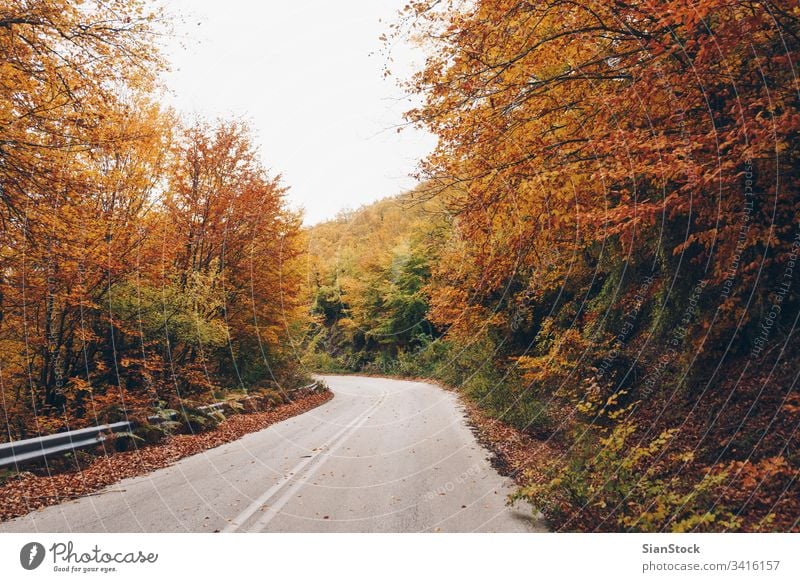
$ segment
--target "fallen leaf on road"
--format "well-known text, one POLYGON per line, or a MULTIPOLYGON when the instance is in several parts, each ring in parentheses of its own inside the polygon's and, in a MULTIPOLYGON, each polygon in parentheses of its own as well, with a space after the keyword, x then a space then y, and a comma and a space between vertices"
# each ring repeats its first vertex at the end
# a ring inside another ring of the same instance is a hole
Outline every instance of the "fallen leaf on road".
POLYGON ((331 392, 321 392, 309 395, 269 411, 230 416, 213 430, 193 435, 175 435, 163 443, 144 447, 128 452, 108 454, 94 459, 89 466, 79 470, 47 475, 36 475, 30 472, 24 472, 0 485, 0 521, 24 515, 38 509, 94 493, 126 478, 142 475, 170 465, 181 459, 238 439, 247 434, 261 430, 271 425, 321 405, 333 396, 331 392))

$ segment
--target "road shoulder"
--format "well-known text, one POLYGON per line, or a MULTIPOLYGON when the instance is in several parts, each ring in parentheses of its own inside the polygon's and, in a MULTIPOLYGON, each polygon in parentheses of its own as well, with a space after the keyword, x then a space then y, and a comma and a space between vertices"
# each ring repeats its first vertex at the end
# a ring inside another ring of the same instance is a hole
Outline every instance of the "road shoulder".
POLYGON ((333 392, 326 390, 307 395, 268 411, 235 415, 228 418, 213 430, 193 435, 175 435, 163 443, 142 447, 129 452, 116 453, 96 458, 87 466, 79 470, 43 476, 24 472, 0 486, 0 522, 25 515, 33 511, 97 492, 126 478, 145 475, 155 470, 167 467, 182 459, 239 439, 248 434, 264 430, 270 426, 321 406, 333 398, 333 392))

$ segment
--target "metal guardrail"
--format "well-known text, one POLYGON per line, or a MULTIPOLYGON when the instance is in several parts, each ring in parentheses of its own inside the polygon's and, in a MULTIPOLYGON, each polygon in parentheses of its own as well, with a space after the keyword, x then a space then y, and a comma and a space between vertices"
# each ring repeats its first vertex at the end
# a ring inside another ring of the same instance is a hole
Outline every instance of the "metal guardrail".
POLYGON ((28 461, 41 459, 51 456, 57 456, 75 450, 93 447, 103 442, 110 433, 131 431, 132 423, 125 421, 114 423, 91 427, 6 443, 0 444, 0 468, 19 465, 28 461))
MULTIPOLYGON (((132 431, 135 426, 132 422, 123 421, 119 422, 86 428, 0 444, 0 468, 15 467, 26 462, 62 455, 75 450, 90 448, 103 442, 112 433, 132 431)), ((225 406, 226 402, 219 402, 197 408, 200 410, 219 410, 225 406)), ((319 382, 315 381, 307 386, 300 387, 293 391, 313 389, 319 386, 319 382)), ((160 417, 154 416, 147 420, 153 421, 164 420, 160 417)))

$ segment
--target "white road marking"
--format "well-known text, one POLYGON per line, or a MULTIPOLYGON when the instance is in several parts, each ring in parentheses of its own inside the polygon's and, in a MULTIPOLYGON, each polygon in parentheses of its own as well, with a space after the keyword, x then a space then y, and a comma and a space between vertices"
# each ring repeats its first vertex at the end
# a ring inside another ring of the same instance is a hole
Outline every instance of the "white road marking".
MULTIPOLYGON (((378 408, 385 398, 385 392, 377 401, 340 430, 320 447, 318 448, 316 453, 304 459, 294 467, 281 479, 255 500, 244 510, 233 519, 222 531, 226 533, 236 532, 277 493, 301 472, 304 468, 317 459, 321 459, 337 450, 350 434, 362 426, 372 412, 378 408)), ((276 502, 281 507, 286 504, 294 487, 289 486, 289 491, 276 502)), ((264 526, 277 512, 274 504, 268 513, 269 519, 264 520, 267 516, 258 521, 257 525, 264 521, 264 526)), ((302 479, 299 484, 305 483, 308 478, 313 475, 322 463, 321 463, 302 479)))

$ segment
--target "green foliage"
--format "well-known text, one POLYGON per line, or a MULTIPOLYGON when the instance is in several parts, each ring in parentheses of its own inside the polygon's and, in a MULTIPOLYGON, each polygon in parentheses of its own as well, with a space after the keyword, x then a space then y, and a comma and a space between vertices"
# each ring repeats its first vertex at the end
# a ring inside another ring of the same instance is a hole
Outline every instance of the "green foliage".
POLYGON ((377 373, 393 373, 402 354, 414 351, 439 334, 428 318, 428 300, 426 286, 431 276, 431 238, 439 226, 440 206, 430 203, 416 203, 412 194, 387 199, 312 228, 309 234, 309 258, 312 274, 310 294, 311 313, 316 321, 307 337, 303 364, 314 370, 335 372, 366 371, 377 373))
POLYGON ((185 406, 181 412, 178 418, 181 424, 181 432, 193 434, 210 430, 216 428, 225 418, 224 414, 220 411, 215 410, 213 411, 187 406, 185 406))
POLYGON ((362 319, 369 323, 364 336, 382 346, 390 348, 390 353, 395 354, 400 350, 406 350, 415 346, 426 337, 434 336, 433 325, 427 320, 428 304, 422 289, 431 275, 427 263, 428 259, 415 249, 407 252, 395 252, 389 264, 369 282, 365 300, 361 307, 363 310, 362 319))
POLYGON ((312 301, 311 311, 313 315, 321 316, 325 325, 332 325, 344 316, 346 308, 342 301, 342 291, 333 285, 320 285, 314 294, 312 301))
POLYGON ((310 351, 303 356, 303 364, 304 368, 312 370, 316 372, 325 373, 344 373, 354 371, 349 369, 344 366, 343 362, 328 353, 324 351, 310 351))
POLYGON ((171 345, 186 345, 201 349, 212 349, 226 346, 229 337, 222 313, 223 304, 220 289, 221 283, 219 275, 214 273, 204 274, 195 271, 186 283, 171 281, 157 288, 125 282, 113 287, 110 294, 110 308, 116 320, 134 333, 139 332, 145 342, 165 343, 171 345))
POLYGON ((568 463, 563 465, 554 462, 549 479, 523 488, 513 497, 526 499, 559 523, 566 524, 567 529, 580 529, 583 520, 602 525, 602 529, 617 531, 657 532, 666 529, 673 532, 737 529, 741 522, 731 511, 718 503, 719 497, 724 490, 728 475, 726 471, 709 472, 690 478, 680 475, 679 466, 693 459, 692 451, 681 453, 669 452, 678 431, 669 429, 646 442, 640 442, 636 425, 630 421, 623 421, 610 430, 607 435, 594 441, 589 435, 579 439, 568 463), (581 508, 581 516, 574 508, 581 508))
POLYGON ((144 443, 150 445, 157 444, 163 441, 167 436, 180 427, 180 424, 174 421, 167 421, 157 424, 143 423, 138 425, 133 432, 134 436, 139 438, 144 443))

